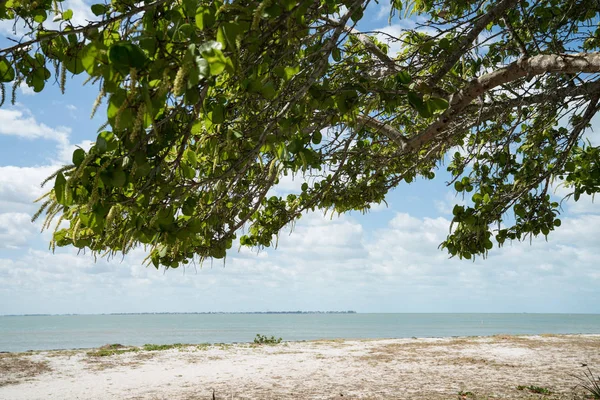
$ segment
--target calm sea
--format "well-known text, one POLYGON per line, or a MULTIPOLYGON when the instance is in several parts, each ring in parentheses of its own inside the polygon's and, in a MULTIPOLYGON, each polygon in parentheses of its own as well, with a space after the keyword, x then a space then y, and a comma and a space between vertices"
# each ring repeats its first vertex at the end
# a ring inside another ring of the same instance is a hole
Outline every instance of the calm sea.
POLYGON ((128 345, 187 343, 216 343, 251 342, 257 333, 281 337, 285 340, 304 340, 346 338, 382 338, 480 336, 499 334, 590 333, 600 334, 600 315, 572 314, 161 314, 145 314, 141 315, 85 315, 63 316, 0 316, 0 351, 16 351, 96 347, 110 343, 118 343, 128 345))

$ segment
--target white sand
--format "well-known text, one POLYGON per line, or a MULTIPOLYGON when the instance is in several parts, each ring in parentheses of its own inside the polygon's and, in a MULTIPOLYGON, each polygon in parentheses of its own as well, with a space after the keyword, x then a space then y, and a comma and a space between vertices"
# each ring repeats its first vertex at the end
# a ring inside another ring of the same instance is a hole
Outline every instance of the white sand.
POLYGON ((566 336, 498 336, 486 338, 412 339, 294 342, 271 346, 234 345, 230 346, 192 346, 161 351, 141 351, 103 357, 91 357, 87 350, 57 351, 0 355, 0 399, 64 399, 212 399, 213 389, 217 399, 457 399, 459 392, 471 392, 467 398, 486 399, 571 399, 584 393, 579 389, 574 389, 578 381, 571 374, 582 374, 586 363, 598 374, 600 370, 600 335, 572 335, 566 336), (516 389, 518 385, 546 387, 554 393, 546 397, 516 389))

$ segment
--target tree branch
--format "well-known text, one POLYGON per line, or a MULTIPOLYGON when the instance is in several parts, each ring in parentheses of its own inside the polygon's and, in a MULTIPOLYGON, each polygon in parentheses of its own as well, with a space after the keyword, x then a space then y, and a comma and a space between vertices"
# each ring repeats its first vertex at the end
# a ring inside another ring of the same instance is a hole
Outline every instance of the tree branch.
MULTIPOLYGON (((391 58, 374 43, 369 36, 348 25, 343 26, 344 31, 356 38, 364 47, 367 51, 384 63, 392 72, 398 72, 400 69, 396 62, 391 58)), ((330 23, 339 26, 340 22, 336 20, 330 19, 326 19, 330 23)))
POLYGON ((452 68, 464 53, 468 46, 472 44, 479 35, 487 26, 491 22, 505 13, 505 11, 513 7, 517 4, 518 0, 502 0, 494 6, 485 14, 480 17, 473 25, 472 29, 466 34, 459 39, 458 45, 454 51, 448 55, 448 57, 444 63, 427 81, 428 86, 434 87, 452 68))
POLYGON ((552 92, 548 92, 540 93, 525 97, 512 98, 507 100, 493 103, 475 104, 469 105, 464 112, 477 112, 483 109, 482 115, 495 114, 504 110, 508 110, 517 107, 527 106, 535 104, 555 102, 562 99, 589 95, 594 93, 600 91, 600 81, 593 81, 584 83, 578 86, 573 87, 569 86, 557 89, 552 92))
POLYGON ((402 150, 407 146, 408 142, 407 138, 394 128, 391 126, 382 122, 377 119, 370 116, 357 116, 356 121, 363 125, 371 128, 383 134, 398 145, 402 150))
POLYGON ((450 100, 448 109, 431 125, 409 140, 407 148, 414 150, 418 149, 431 141, 445 130, 453 120, 459 116, 473 101, 486 92, 498 86, 529 76, 534 76, 549 73, 600 73, 600 53, 595 53, 585 53, 558 55, 540 55, 528 58, 522 58, 515 62, 494 72, 484 75, 477 79, 473 79, 465 88, 453 94, 450 100))

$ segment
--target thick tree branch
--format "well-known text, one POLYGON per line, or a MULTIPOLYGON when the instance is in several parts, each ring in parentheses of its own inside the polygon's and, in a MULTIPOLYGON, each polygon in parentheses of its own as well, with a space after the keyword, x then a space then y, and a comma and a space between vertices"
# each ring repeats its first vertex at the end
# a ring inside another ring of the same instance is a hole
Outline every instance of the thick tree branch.
POLYGON ((414 150, 430 142, 445 130, 456 117, 460 115, 473 101, 486 92, 501 85, 529 76, 534 76, 549 73, 600 73, 600 53, 578 53, 580 54, 550 55, 540 55, 528 58, 523 58, 503 68, 473 80, 463 89, 455 93, 450 100, 448 109, 433 123, 427 128, 414 137, 410 139, 407 147, 414 150))
POLYGON ((578 86, 573 87, 569 86, 524 97, 519 97, 493 103, 475 104, 470 105, 465 109, 465 113, 478 112, 482 109, 482 115, 496 114, 505 110, 512 110, 513 108, 527 106, 535 104, 555 102, 563 99, 590 95, 596 92, 600 91, 600 81, 593 81, 584 83, 578 86))

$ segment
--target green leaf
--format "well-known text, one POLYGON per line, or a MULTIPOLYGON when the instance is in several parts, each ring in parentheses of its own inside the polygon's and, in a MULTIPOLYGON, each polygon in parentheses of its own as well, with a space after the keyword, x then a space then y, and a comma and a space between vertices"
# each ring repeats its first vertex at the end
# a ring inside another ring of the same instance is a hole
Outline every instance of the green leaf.
POLYGON ((186 149, 184 156, 185 158, 192 167, 195 168, 197 165, 197 158, 196 154, 193 150, 189 149, 186 149))
POLYGON ((560 227, 562 223, 560 219, 555 219, 553 223, 554 226, 556 227, 560 227))
POLYGON ((122 187, 125 185, 126 181, 126 175, 124 171, 120 168, 117 168, 112 172, 110 181, 111 181, 112 186, 117 187, 122 187))
POLYGON ((82 48, 83 44, 76 43, 71 45, 66 48, 63 61, 65 66, 68 71, 74 74, 79 74, 83 72, 84 68, 82 63, 83 53, 82 48))
POLYGON ((201 30, 209 29, 212 28, 216 20, 215 15, 215 11, 213 7, 200 6, 197 10, 195 18, 196 22, 196 26, 201 30))
POLYGON ((105 50, 94 42, 92 42, 84 48, 83 53, 81 60, 84 69, 91 75, 95 75, 99 67, 108 62, 105 50))
POLYGON ((185 178, 191 179, 195 178, 196 172, 194 168, 185 163, 182 163, 181 166, 182 171, 185 178))
POLYGON ((446 38, 442 38, 439 42, 438 44, 441 49, 448 50, 450 46, 450 41, 446 38))
POLYGON ((396 81, 400 83, 405 85, 409 84, 412 80, 410 74, 406 71, 401 71, 397 73, 395 77, 396 81))
POLYGON ((276 98, 275 97, 277 93, 274 85, 272 81, 268 81, 261 87, 261 92, 265 98, 270 99, 276 98))
POLYGON ((38 23, 43 23, 47 18, 47 14, 45 10, 36 9, 33 13, 34 21, 38 23))
POLYGON ((14 80, 15 78, 15 72, 9 61, 4 57, 0 57, 0 82, 10 82, 14 80))
POLYGON ((62 13, 62 18, 64 21, 68 21, 72 19, 73 15, 73 12, 70 8, 62 13))
POLYGON ((113 151, 118 146, 113 133, 109 131, 104 131, 99 133, 96 140, 95 147, 101 154, 108 151, 113 151))
POLYGON ((221 43, 214 41, 208 41, 199 46, 199 50, 204 58, 208 63, 211 76, 218 75, 222 73, 228 66, 232 72, 233 66, 230 59, 224 56, 221 50, 223 47, 221 43))
POLYGON ((432 97, 428 100, 427 101, 427 105, 432 113, 436 111, 444 111, 448 108, 449 104, 447 100, 440 98, 432 97))
POLYGON ((223 105, 219 104, 215 106, 210 114, 210 119, 213 124, 220 124, 224 122, 225 118, 225 109, 223 105))
POLYGON ((241 25, 235 22, 226 22, 220 25, 219 32, 222 35, 218 35, 217 38, 224 46, 229 45, 231 49, 236 47, 237 39, 243 35, 244 31, 241 26, 241 25), (221 40, 219 40, 219 36, 220 36, 221 40))
POLYGON ((56 199, 56 200, 59 204, 63 204, 65 200, 65 192, 66 184, 67 182, 63 173, 62 172, 57 175, 55 180, 54 191, 56 199))
POLYGON ((285 67, 284 70, 284 78, 285 80, 289 80, 294 76, 299 73, 300 69, 299 65, 295 67, 285 67))
POLYGON ((111 46, 109 50, 109 60, 114 64, 121 67, 143 68, 147 59, 146 55, 142 49, 138 46, 128 42, 120 42, 111 46))
POLYGON ((196 57, 195 61, 196 61, 197 68, 198 72, 198 76, 201 80, 210 76, 210 69, 209 64, 207 60, 201 57, 196 57))
POLYGON ((332 51, 332 56, 333 60, 337 62, 341 61, 341 52, 339 48, 335 47, 332 51))
POLYGON ((95 4, 91 6, 91 10, 94 15, 99 16, 103 15, 104 14, 108 11, 109 7, 107 5, 101 4, 95 4))
POLYGON ((42 91, 44 89, 45 85, 45 81, 44 79, 39 77, 40 76, 32 76, 27 80, 29 85, 29 86, 33 88, 34 92, 38 93, 42 91))
POLYGON ((73 164, 78 167, 82 163, 86 156, 85 151, 82 149, 78 148, 73 152, 72 159, 73 164))
POLYGON ((419 95, 412 91, 410 91, 407 96, 410 105, 418 112, 420 116, 426 118, 431 118, 432 114, 429 108, 423 101, 419 95))
POLYGON ((322 133, 319 131, 317 131, 313 133, 312 139, 312 143, 316 145, 320 144, 322 140, 322 133))

